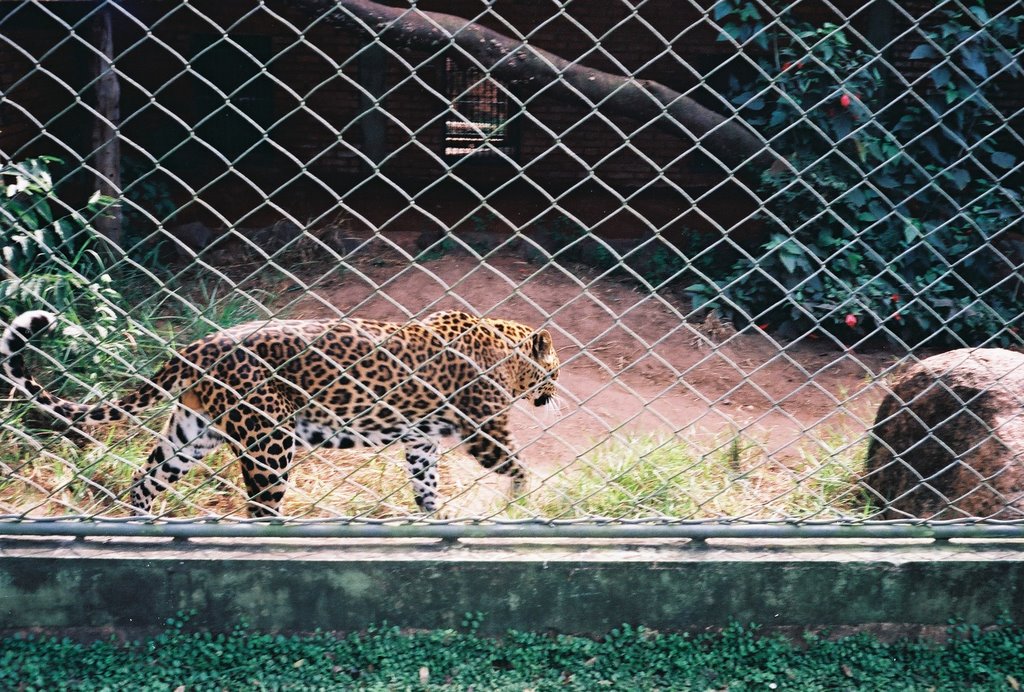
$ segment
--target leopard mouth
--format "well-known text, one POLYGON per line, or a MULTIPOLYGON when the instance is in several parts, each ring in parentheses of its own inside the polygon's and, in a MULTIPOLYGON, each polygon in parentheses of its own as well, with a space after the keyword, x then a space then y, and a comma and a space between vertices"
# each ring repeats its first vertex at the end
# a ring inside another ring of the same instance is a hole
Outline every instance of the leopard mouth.
POLYGON ((552 398, 551 394, 545 393, 541 393, 534 401, 534 406, 540 407, 546 405, 552 398))

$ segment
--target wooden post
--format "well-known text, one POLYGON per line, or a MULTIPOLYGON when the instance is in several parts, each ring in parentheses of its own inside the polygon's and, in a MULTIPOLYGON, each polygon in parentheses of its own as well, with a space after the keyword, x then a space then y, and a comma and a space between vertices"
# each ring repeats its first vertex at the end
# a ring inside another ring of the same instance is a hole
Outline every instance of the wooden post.
POLYGON ((360 101, 364 110, 360 118, 360 125, 363 135, 363 154, 376 164, 382 161, 386 155, 385 119, 374 103, 374 99, 385 93, 385 73, 386 65, 384 48, 374 43, 361 48, 358 58, 358 79, 365 92, 361 92, 360 101))
MULTIPOLYGON (((121 193, 121 150, 117 129, 120 123, 120 87, 118 78, 113 66, 114 48, 113 44, 112 11, 109 2, 104 2, 96 17, 94 32, 95 44, 100 52, 95 61, 97 78, 95 89, 97 117, 94 124, 93 135, 94 166, 96 171, 97 188, 101 194, 119 198, 121 193)), ((95 226, 112 244, 111 250, 121 244, 122 224, 122 214, 120 205, 115 205, 106 210, 103 215, 95 220, 95 226)))

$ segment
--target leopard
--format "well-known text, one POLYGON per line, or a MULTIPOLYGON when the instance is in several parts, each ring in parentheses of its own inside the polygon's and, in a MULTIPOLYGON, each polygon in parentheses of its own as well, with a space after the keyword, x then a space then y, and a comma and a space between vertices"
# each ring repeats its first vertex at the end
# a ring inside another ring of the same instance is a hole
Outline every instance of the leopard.
POLYGON ((442 438, 455 436, 480 465, 511 480, 511 497, 522 496, 526 477, 510 427, 511 406, 521 399, 531 399, 536 406, 554 405, 560 362, 550 332, 510 320, 475 316, 458 310, 436 312, 421 319, 395 322, 349 317, 330 319, 269 319, 218 330, 177 350, 142 385, 118 398, 83 404, 50 393, 28 371, 22 354, 30 339, 55 327, 57 315, 34 309, 14 317, 0 339, 0 370, 20 394, 66 427, 131 421, 158 402, 171 400, 171 412, 146 460, 133 476, 128 496, 135 515, 150 516, 154 500, 209 454, 227 443, 240 463, 248 514, 253 518, 278 517, 297 449, 351 449, 401 444, 418 511, 428 514, 438 511, 438 461, 442 438))

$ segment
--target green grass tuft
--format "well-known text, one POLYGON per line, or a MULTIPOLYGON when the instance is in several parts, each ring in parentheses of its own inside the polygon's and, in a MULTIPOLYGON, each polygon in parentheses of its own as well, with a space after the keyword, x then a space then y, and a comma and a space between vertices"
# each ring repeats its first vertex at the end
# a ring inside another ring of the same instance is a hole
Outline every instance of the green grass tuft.
POLYGON ((867 504, 855 481, 863 467, 866 445, 849 434, 830 433, 825 439, 811 437, 794 454, 768 456, 762 443, 737 434, 707 445, 691 444, 676 436, 635 434, 608 440, 544 482, 540 489, 532 494, 523 508, 537 515, 558 519, 583 518, 637 519, 644 518, 697 519, 718 518, 770 519, 793 518, 830 518, 862 512, 867 504))

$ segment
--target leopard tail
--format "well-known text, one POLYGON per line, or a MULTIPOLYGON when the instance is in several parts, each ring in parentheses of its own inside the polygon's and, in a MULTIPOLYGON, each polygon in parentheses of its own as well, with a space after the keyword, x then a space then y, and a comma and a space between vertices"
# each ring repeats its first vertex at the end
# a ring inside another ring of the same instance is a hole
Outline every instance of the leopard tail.
POLYGON ((20 314, 10 323, 0 338, 0 372, 14 387, 16 391, 31 398, 37 407, 50 415, 67 422, 76 422, 88 425, 117 421, 141 412, 157 401, 168 397, 188 384, 177 369, 164 368, 138 389, 115 401, 105 401, 92 404, 84 404, 64 399, 49 392, 28 373, 21 353, 32 336, 52 328, 56 321, 56 315, 45 311, 35 310, 20 314))

